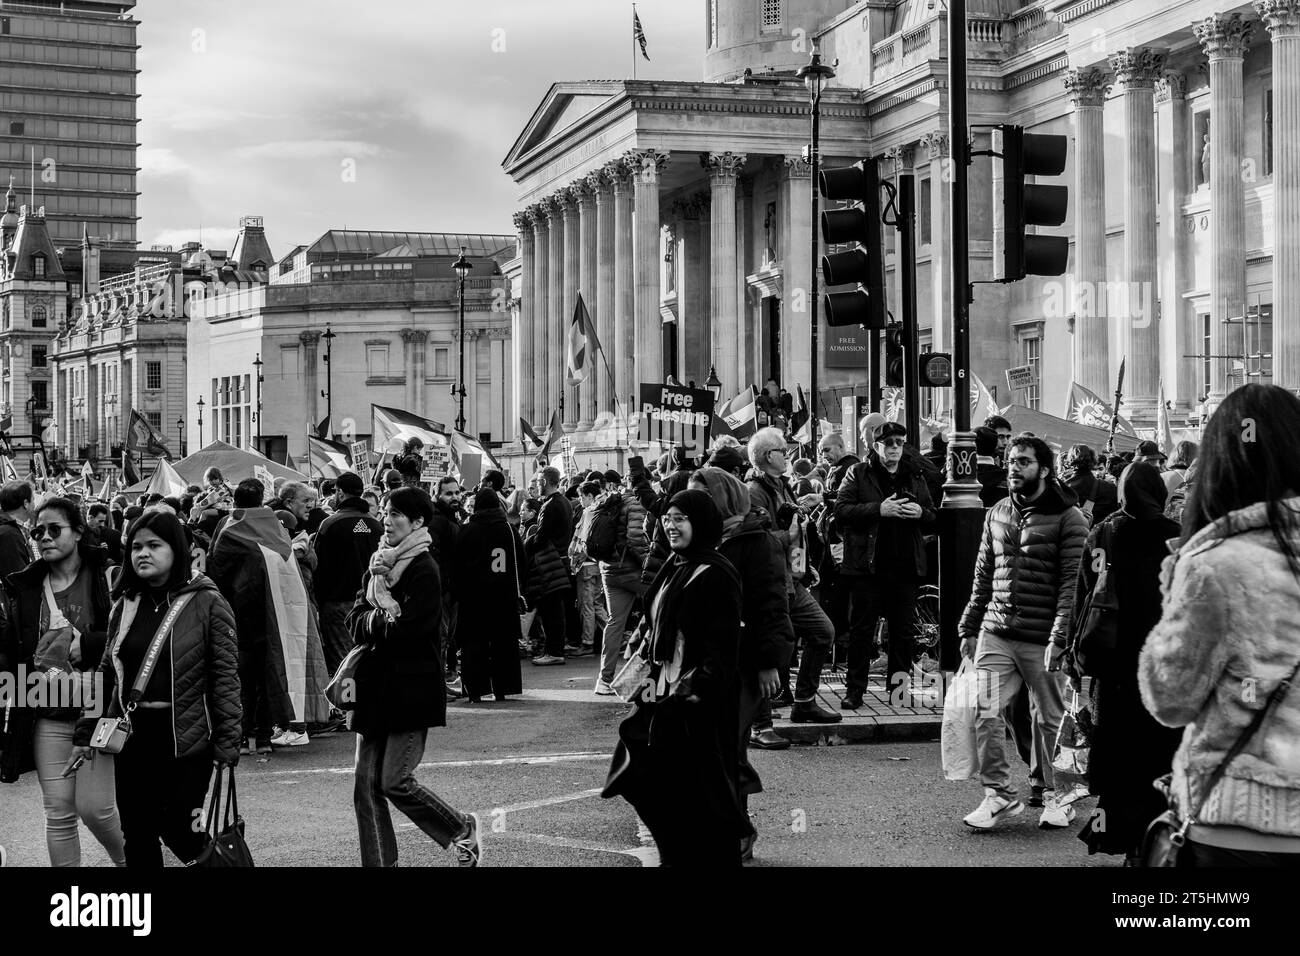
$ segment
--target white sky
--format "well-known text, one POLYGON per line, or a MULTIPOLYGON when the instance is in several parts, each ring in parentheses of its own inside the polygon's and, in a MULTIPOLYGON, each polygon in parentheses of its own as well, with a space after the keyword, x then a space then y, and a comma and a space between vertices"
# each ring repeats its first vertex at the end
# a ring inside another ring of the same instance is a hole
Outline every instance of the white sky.
MULTIPOLYGON (((197 238, 201 224, 206 246, 230 248, 241 215, 262 215, 276 257, 332 228, 512 234, 516 189, 499 165, 553 81, 629 77, 632 51, 631 4, 618 0, 477 0, 139 0, 139 35, 140 236, 142 247, 197 238), (344 182, 344 160, 355 162, 355 182, 344 182), (504 40, 505 52, 493 52, 493 39, 504 40)), ((637 3, 652 62, 638 61, 638 78, 695 80, 703 76, 704 0, 646 0, 637 3)))

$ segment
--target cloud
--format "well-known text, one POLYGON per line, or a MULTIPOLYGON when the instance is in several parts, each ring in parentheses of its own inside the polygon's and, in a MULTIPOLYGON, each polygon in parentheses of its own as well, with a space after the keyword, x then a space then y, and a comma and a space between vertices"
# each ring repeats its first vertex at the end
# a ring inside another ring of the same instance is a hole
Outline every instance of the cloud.
POLYGON ((315 139, 311 140, 285 140, 262 143, 256 145, 236 148, 232 153, 236 158, 244 160, 259 159, 272 159, 365 158, 397 156, 395 151, 376 143, 350 140, 315 139))
POLYGON ((199 240, 201 234, 204 247, 210 249, 224 249, 228 251, 232 249, 238 234, 238 228, 193 227, 166 229, 154 235, 146 244, 142 242, 142 247, 157 245, 169 245, 177 251, 187 242, 199 240))
POLYGON ((177 155, 173 149, 165 147, 141 147, 137 152, 137 162, 141 169, 141 177, 172 177, 193 172, 193 166, 177 155))

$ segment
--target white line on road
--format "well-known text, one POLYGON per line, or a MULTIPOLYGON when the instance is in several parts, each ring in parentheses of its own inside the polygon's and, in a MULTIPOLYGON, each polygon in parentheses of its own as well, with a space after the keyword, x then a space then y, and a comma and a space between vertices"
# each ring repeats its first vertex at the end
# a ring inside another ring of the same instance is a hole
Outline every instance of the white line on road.
MULTIPOLYGON (((541 765, 574 762, 605 761, 611 758, 612 754, 599 752, 569 753, 529 755, 518 755, 506 757, 448 761, 427 761, 419 764, 418 769, 507 766, 524 765, 541 765)), ((355 770, 352 765, 340 767, 306 768, 258 772, 257 776, 318 774, 351 774, 355 770)))
POLYGON ((512 813, 516 813, 583 799, 599 795, 603 788, 596 788, 502 807, 494 808, 488 812, 490 817, 512 813))

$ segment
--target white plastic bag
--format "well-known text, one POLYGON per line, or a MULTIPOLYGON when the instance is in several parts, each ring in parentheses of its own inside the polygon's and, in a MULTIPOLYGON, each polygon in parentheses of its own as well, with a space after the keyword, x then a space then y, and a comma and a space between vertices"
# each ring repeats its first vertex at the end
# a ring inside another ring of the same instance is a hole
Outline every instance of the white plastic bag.
POLYGON ((946 780, 969 780, 979 777, 979 762, 976 738, 976 720, 978 708, 978 671, 968 659, 964 659, 945 693, 941 730, 941 745, 942 763, 946 780))

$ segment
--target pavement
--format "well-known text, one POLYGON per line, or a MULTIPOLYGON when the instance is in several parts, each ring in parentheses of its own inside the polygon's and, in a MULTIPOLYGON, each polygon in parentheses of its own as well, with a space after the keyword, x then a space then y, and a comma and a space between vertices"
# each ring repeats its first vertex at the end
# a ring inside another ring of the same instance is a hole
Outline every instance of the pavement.
POLYGON ((829 665, 824 669, 818 698, 822 706, 843 716, 841 722, 834 724, 793 723, 789 719, 789 710, 778 711, 774 716, 773 730, 795 743, 831 746, 845 744, 938 739, 942 719, 943 677, 926 658, 924 673, 913 673, 911 686, 906 686, 899 678, 889 681, 883 672, 883 658, 878 660, 863 696, 863 706, 855 710, 843 710, 841 705, 846 693, 844 668, 829 665))
MULTIPOLYGON (((659 861, 652 841, 627 803, 599 799, 625 704, 592 694, 596 663, 590 657, 543 669, 523 663, 525 694, 505 702, 450 703, 447 727, 431 730, 417 776, 457 808, 478 813, 484 825, 485 866, 647 866, 659 861)), ((1033 809, 989 833, 969 831, 960 821, 983 797, 978 783, 944 780, 933 716, 863 712, 852 725, 892 717, 928 721, 931 736, 864 747, 796 746, 784 751, 750 751, 766 790, 749 801, 759 835, 754 866, 896 865, 901 866, 1000 865, 1035 866, 1117 865, 1117 860, 1090 856, 1073 834, 1091 812, 1092 799, 1079 804, 1079 821, 1068 831, 1039 831, 1033 809)), ((247 838, 258 866, 356 866, 359 858, 352 800, 354 736, 341 732, 313 738, 307 747, 278 749, 269 757, 242 759, 238 767, 240 807, 247 824, 247 838)), ((0 844, 10 866, 48 866, 40 791, 33 774, 0 788, 0 844)), ((455 859, 394 811, 401 866, 452 866, 455 859)), ((86 865, 107 866, 105 853, 83 827, 82 848, 86 865)), ((1027 769, 1017 763, 1015 773, 1028 797, 1027 769)))

